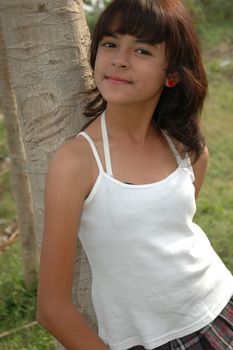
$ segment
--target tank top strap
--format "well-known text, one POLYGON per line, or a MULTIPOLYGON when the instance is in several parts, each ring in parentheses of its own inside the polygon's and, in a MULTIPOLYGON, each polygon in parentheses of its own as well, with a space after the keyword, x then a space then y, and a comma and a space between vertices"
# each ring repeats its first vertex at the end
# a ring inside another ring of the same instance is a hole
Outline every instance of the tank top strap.
POLYGON ((111 160, 109 142, 105 116, 105 112, 103 112, 101 116, 101 129, 103 144, 104 153, 106 168, 106 172, 111 176, 113 175, 112 170, 111 160))
POLYGON ((182 165, 181 164, 190 171, 192 180, 194 183, 195 179, 195 176, 191 162, 190 158, 187 152, 185 152, 185 157, 183 158, 182 159, 174 143, 171 138, 167 133, 166 131, 162 130, 163 134, 165 137, 176 159, 178 166, 182 165))
POLYGON ((162 130, 163 134, 165 137, 175 157, 178 165, 180 165, 183 161, 183 160, 180 155, 175 145, 170 137, 167 133, 166 131, 162 130))
POLYGON ((83 136, 90 145, 91 148, 95 159, 100 172, 103 172, 103 167, 97 150, 94 142, 91 138, 86 132, 83 131, 79 133, 76 137, 77 139, 79 136, 83 136))

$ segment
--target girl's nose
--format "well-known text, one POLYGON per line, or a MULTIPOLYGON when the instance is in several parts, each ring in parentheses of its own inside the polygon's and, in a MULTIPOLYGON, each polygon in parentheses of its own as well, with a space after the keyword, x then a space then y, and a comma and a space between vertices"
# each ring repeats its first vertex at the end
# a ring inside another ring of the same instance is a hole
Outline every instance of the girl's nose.
POLYGON ((129 58, 127 54, 121 51, 120 51, 116 53, 112 59, 112 65, 117 68, 121 68, 125 69, 129 67, 129 58))

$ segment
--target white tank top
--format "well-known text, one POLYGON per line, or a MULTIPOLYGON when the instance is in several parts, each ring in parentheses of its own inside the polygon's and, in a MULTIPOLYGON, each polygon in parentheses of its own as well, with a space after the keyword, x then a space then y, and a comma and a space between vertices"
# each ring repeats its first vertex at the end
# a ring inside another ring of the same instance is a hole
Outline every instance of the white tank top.
POLYGON ((88 257, 92 272, 92 297, 98 323, 98 332, 103 341, 113 350, 125 350, 136 345, 141 345, 148 349, 152 349, 175 339, 199 330, 217 317, 229 300, 233 293, 233 277, 213 249, 205 233, 192 221, 196 209, 193 183, 194 175, 188 156, 182 160, 168 134, 164 134, 177 160, 177 169, 164 179, 150 184, 134 185, 123 183, 113 177, 108 138, 104 113, 101 118, 102 135, 107 172, 103 168, 93 140, 84 132, 80 133, 90 144, 99 169, 99 175, 91 192, 85 201, 81 218, 79 237, 88 257))

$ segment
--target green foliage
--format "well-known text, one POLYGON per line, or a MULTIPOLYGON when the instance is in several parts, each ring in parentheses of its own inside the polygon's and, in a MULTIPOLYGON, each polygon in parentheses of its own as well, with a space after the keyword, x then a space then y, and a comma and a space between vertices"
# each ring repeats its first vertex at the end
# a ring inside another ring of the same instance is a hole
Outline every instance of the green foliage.
POLYGON ((226 20, 232 19, 233 15, 233 13, 232 0, 184 0, 184 4, 188 7, 191 12, 198 21, 216 21, 223 20, 228 19, 226 20))
POLYGON ((233 11, 232 0, 183 0, 184 4, 187 6, 191 13, 193 18, 197 33, 201 40, 203 48, 205 51, 217 45, 222 41, 232 43, 233 37, 233 11))
MULTIPOLYGON (((9 221, 13 220, 15 217, 15 204, 12 195, 11 191, 10 176, 9 172, 5 172, 6 164, 5 166, 6 161, 7 153, 5 129, 3 120, 0 119, 0 174, 2 174, 0 178, 0 218, 5 219, 3 220, 9 221)), ((0 117, 1 119, 1 115, 0 113, 0 117)))
POLYGON ((205 16, 203 12, 203 8, 200 1, 190 0, 184 0, 183 2, 187 7, 192 15, 193 19, 194 17, 195 22, 200 22, 205 20, 205 16))
POLYGON ((233 223, 233 188, 232 155, 233 151, 232 136, 233 129, 232 118, 233 111, 232 98, 232 82, 233 66, 229 64, 229 68, 225 69, 220 66, 221 58, 206 59, 206 61, 207 72, 210 81, 209 96, 204 110, 203 119, 203 126, 210 155, 209 165, 204 185, 198 204, 198 208, 196 216, 196 220, 208 235, 213 246, 228 268, 233 272, 233 258, 232 254, 233 248, 233 235, 232 231, 233 223))
POLYGON ((19 319, 24 320, 24 319, 33 320, 35 319, 35 305, 36 287, 35 283, 28 291, 24 286, 22 270, 22 263, 20 255, 20 248, 18 244, 17 244, 0 255, 1 276, 0 281, 0 331, 4 331, 4 330, 18 326, 19 319))
POLYGON ((221 20, 229 20, 233 18, 233 11, 232 0, 207 0, 205 1, 199 1, 203 4, 202 6, 207 18, 212 21, 221 20))
MULTIPOLYGON (((23 280, 22 267, 22 263, 20 253, 20 248, 19 244, 16 244, 0 255, 0 264, 1 268, 0 275, 0 333, 22 326, 30 322, 35 320, 36 296, 37 283, 35 282, 29 290, 25 288, 23 280)), ((11 350, 15 349, 20 350, 53 350, 53 342, 51 337, 38 324, 32 328, 17 332, 10 336, 0 339, 0 350, 11 350)))
POLYGON ((96 22, 100 14, 100 11, 98 10, 95 11, 90 13, 86 13, 86 18, 87 22, 90 32, 91 33, 92 33, 96 22))
POLYGON ((106 7, 110 0, 97 1, 93 6, 93 2, 90 0, 84 0, 84 2, 85 4, 90 6, 92 9, 91 11, 86 11, 86 18, 87 22, 90 32, 92 32, 94 28, 96 22, 103 8, 106 7))
MULTIPOLYGON (((232 45, 233 39, 233 21, 225 20, 227 21, 217 21, 212 23, 210 22, 206 22, 203 24, 198 24, 197 26, 197 30, 201 40, 203 49, 205 51, 209 51, 213 49, 215 47, 220 46, 223 44, 232 45)), ((212 56, 215 56, 215 52, 214 55, 212 56)))
POLYGON ((16 333, 0 340, 0 349, 3 350, 55 350, 54 342, 53 341, 51 337, 38 325, 37 325, 30 328, 29 328, 20 332, 16 332, 16 333))
POLYGON ((15 218, 16 214, 15 203, 12 195, 11 188, 10 180, 10 176, 9 172, 7 172, 3 175, 1 175, 0 182, 0 218, 3 218, 8 222, 12 221, 15 218))

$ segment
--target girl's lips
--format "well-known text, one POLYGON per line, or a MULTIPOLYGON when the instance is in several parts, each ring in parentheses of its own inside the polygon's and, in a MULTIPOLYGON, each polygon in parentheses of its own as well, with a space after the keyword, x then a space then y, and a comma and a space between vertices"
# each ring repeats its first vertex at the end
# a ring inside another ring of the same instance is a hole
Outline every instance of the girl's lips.
POLYGON ((131 82, 122 78, 115 76, 106 76, 105 78, 110 82, 114 84, 131 84, 131 82))

